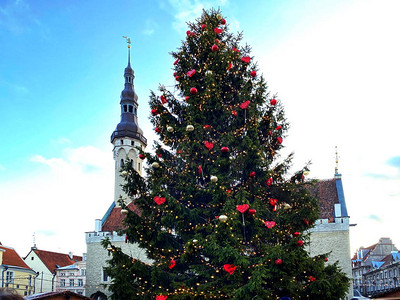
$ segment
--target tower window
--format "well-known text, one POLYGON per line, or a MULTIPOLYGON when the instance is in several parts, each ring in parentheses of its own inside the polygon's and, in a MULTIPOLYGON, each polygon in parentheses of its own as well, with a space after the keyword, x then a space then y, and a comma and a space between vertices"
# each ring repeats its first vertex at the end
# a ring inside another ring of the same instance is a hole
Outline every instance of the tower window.
POLYGON ((128 107, 129 109, 129 113, 132 113, 133 112, 133 108, 130 104, 128 107))
POLYGON ((120 161, 120 166, 122 167, 124 164, 124 162, 122 158, 120 161))
POLYGON ((131 145, 134 146, 134 141, 131 141, 131 145))
POLYGON ((121 145, 123 145, 123 140, 121 138, 121 145))
POLYGON ((137 114, 137 108, 135 106, 134 113, 137 114))
POLYGON ((123 105, 123 108, 124 112, 127 112, 127 105, 123 105))

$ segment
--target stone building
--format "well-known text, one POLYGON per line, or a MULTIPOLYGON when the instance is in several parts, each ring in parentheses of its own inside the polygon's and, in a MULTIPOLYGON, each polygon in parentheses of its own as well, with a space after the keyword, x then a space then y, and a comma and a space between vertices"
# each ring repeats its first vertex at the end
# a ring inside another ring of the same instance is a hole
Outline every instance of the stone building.
POLYGON ((352 258, 352 267, 354 283, 354 288, 359 290, 363 295, 373 295, 394 289, 400 287, 399 280, 398 280, 400 272, 400 254, 390 238, 381 238, 378 243, 375 244, 368 247, 360 247, 352 258))
MULTIPOLYGON (((320 206, 320 218, 316 221, 311 233, 309 248, 308 250, 311 256, 315 256, 321 254, 330 253, 329 262, 334 262, 338 261, 338 264, 347 275, 352 279, 352 268, 350 258, 350 228, 349 217, 347 210, 341 176, 336 167, 334 178, 326 180, 319 180, 313 188, 311 188, 311 192, 318 198, 320 206)), ((353 288, 351 284, 347 297, 348 300, 353 297, 353 288)))
POLYGON ((128 208, 134 211, 135 209, 131 199, 126 195, 122 189, 123 179, 120 175, 120 170, 123 163, 131 163, 138 173, 142 175, 143 166, 141 159, 138 158, 138 151, 135 147, 146 148, 147 141, 138 125, 138 118, 137 114, 138 102, 138 97, 134 89, 134 73, 130 63, 130 50, 128 46, 128 65, 124 70, 125 85, 120 97, 121 115, 121 120, 114 131, 111 136, 111 142, 114 146, 113 151, 113 155, 115 162, 115 173, 114 200, 102 219, 95 220, 95 230, 90 232, 86 232, 87 254, 87 262, 86 295, 98 299, 107 299, 109 293, 105 287, 110 283, 110 279, 103 268, 107 265, 105 261, 109 259, 108 252, 100 243, 104 238, 108 237, 115 246, 121 247, 124 252, 134 257, 143 261, 148 261, 143 250, 139 248, 134 244, 125 243, 125 236, 119 236, 116 231, 121 228, 124 216, 121 212, 121 208, 118 202, 121 197, 128 204, 128 208))

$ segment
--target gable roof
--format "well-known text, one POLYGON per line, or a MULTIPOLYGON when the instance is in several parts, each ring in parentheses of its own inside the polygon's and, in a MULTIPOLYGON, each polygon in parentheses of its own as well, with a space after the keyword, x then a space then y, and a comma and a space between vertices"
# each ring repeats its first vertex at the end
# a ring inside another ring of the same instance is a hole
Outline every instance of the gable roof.
POLYGON ((31 251, 33 251, 46 266, 49 270, 49 271, 53 273, 55 269, 66 266, 74 264, 77 261, 82 261, 82 256, 76 256, 74 255, 71 260, 68 254, 66 254, 60 253, 42 250, 35 249, 31 251))
MULTIPOLYGON (((114 201, 105 215, 102 220, 102 231, 106 231, 111 232, 119 230, 124 228, 123 221, 125 219, 125 215, 121 213, 122 208, 121 207, 117 207, 116 208, 115 203, 114 201)), ((139 214, 138 208, 135 206, 133 202, 132 202, 127 205, 128 209, 138 214, 139 214)))
POLYGON ((17 253, 13 248, 0 245, 0 249, 4 250, 2 264, 10 266, 13 266, 23 268, 30 270, 32 270, 17 253))

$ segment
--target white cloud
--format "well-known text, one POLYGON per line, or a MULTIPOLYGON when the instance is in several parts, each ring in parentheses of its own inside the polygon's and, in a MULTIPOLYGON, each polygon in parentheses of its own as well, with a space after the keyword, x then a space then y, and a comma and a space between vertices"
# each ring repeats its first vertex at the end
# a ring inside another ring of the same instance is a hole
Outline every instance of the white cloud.
POLYGON ((37 246, 41 249, 56 251, 82 253, 86 248, 84 237, 84 232, 94 230, 94 219, 102 217, 113 201, 114 165, 111 154, 91 146, 75 148, 66 148, 62 153, 61 157, 45 158, 41 155, 37 155, 31 158, 32 162, 38 163, 44 166, 34 173, 25 174, 19 180, 8 183, 0 183, 0 199, 8 199, 2 202, 2 210, 7 212, 0 220, 0 225, 3 229, 13 223, 12 230, 2 233, 2 242, 6 245, 8 240, 14 240, 12 246, 21 251, 20 255, 26 255, 30 245, 27 241, 32 240, 33 232, 36 232, 37 246), (15 244, 15 235, 19 236, 20 243, 15 244))

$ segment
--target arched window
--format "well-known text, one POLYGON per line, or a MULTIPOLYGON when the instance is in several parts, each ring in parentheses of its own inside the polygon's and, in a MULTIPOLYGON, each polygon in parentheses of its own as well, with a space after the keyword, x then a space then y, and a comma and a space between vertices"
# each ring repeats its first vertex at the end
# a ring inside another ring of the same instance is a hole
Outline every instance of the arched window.
POLYGON ((133 159, 130 160, 131 166, 132 168, 133 166, 133 159))
POLYGON ((132 113, 133 112, 133 108, 130 104, 128 107, 129 111, 129 113, 132 113))
POLYGON ((124 162, 122 158, 120 161, 120 166, 121 168, 124 164, 124 162))
POLYGON ((123 105, 123 111, 126 112, 127 112, 127 105, 123 105))

